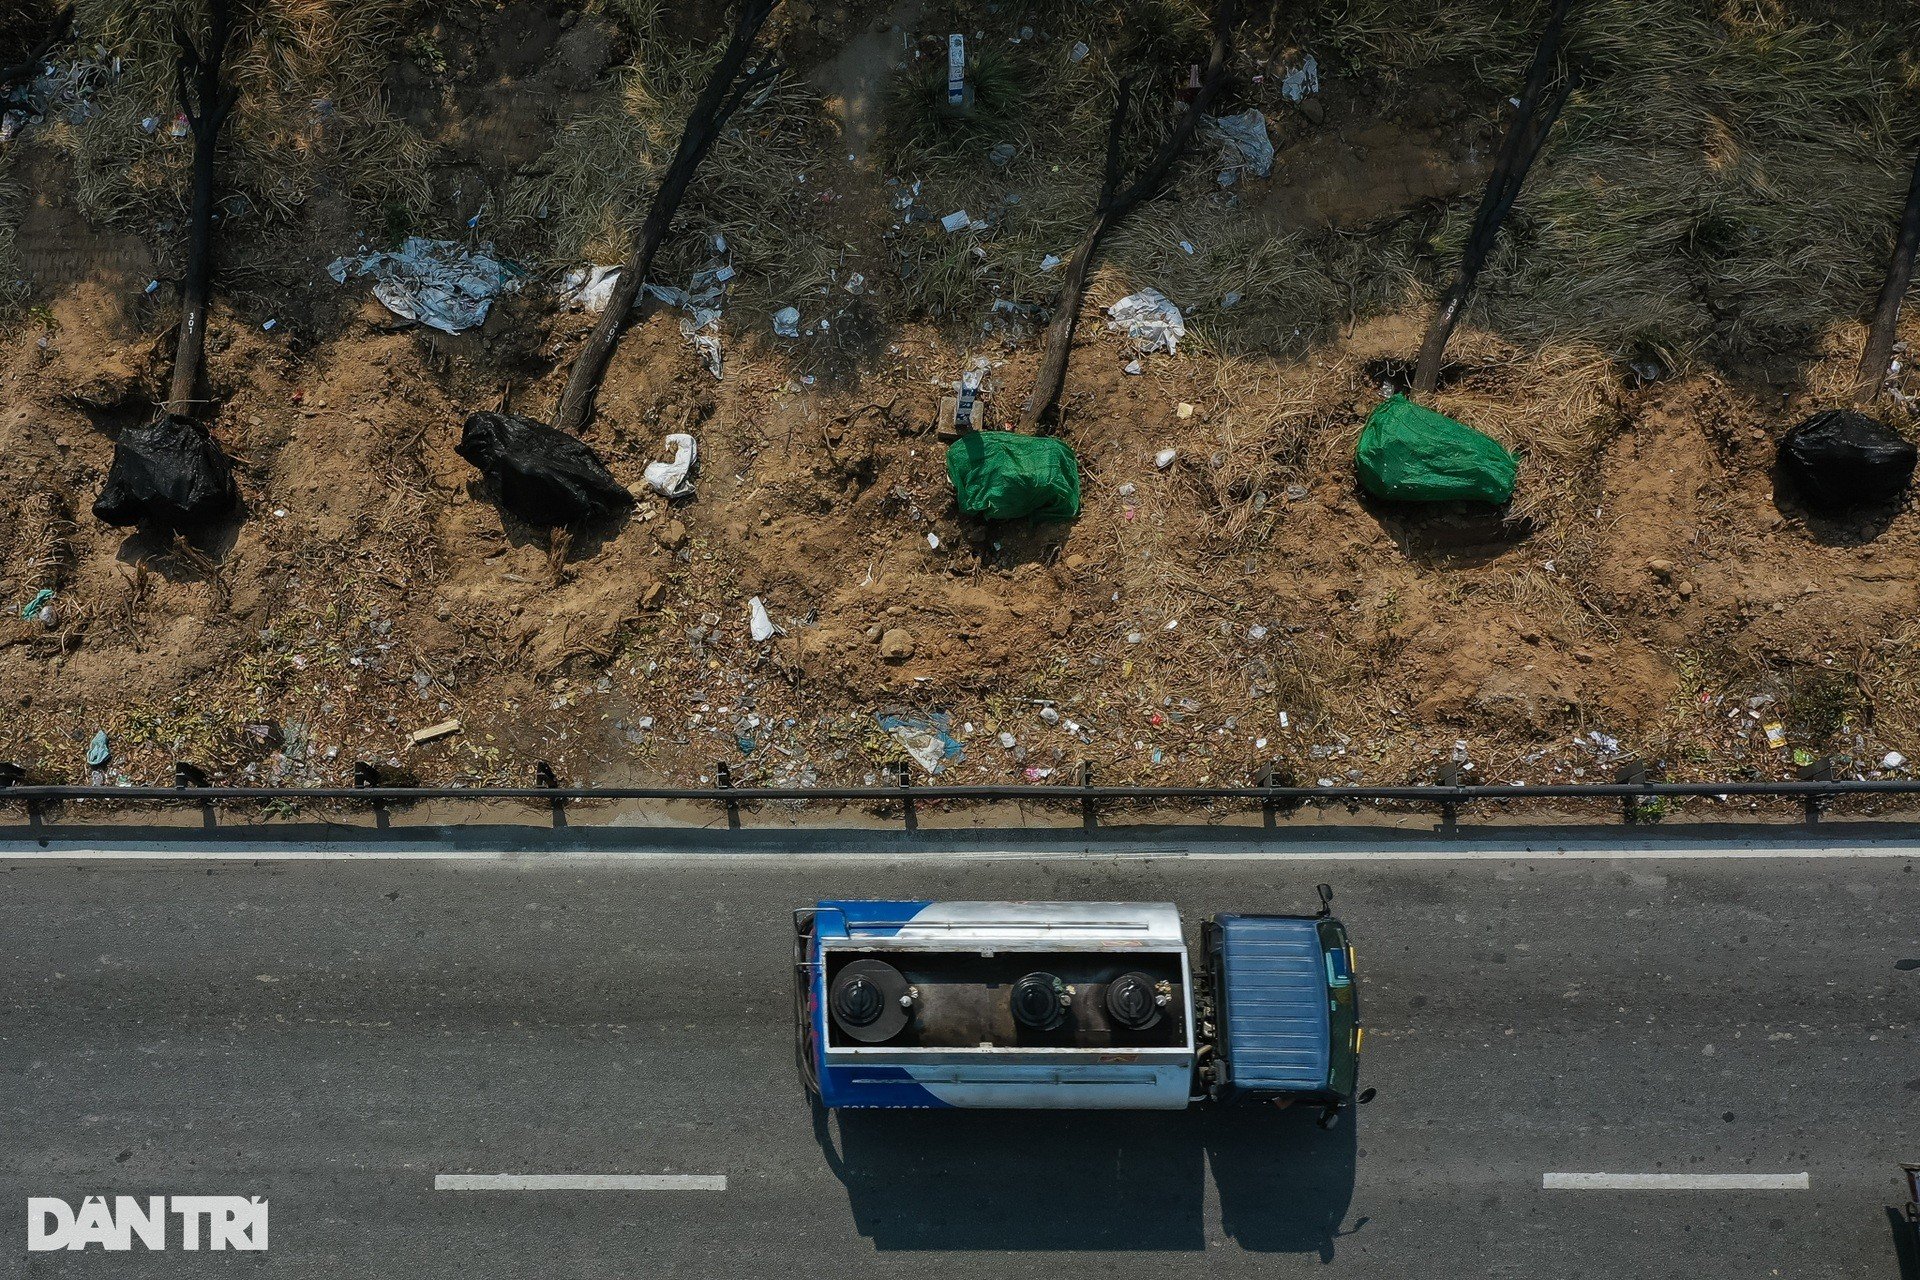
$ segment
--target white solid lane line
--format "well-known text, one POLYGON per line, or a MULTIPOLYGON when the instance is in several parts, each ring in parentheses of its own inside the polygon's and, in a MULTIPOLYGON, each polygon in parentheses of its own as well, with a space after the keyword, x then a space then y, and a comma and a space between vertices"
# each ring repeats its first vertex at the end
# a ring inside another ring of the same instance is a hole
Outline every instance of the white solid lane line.
POLYGON ((728 1179, 723 1175, 533 1174, 436 1174, 434 1181, 435 1191, 726 1191, 728 1179))
POLYGON ((1774 1191, 1811 1189, 1807 1172, 1774 1174, 1544 1173, 1542 1183, 1544 1190, 1631 1190, 1774 1191))

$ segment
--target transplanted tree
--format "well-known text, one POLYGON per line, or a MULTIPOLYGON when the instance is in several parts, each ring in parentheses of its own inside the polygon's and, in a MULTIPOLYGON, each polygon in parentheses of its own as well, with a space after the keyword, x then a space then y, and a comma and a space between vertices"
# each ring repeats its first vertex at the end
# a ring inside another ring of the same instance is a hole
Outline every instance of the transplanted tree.
POLYGON ((1129 183, 1125 181, 1124 143, 1125 123, 1138 79, 1131 75, 1121 78, 1108 128, 1102 183, 1091 221, 1069 261, 1046 335, 1042 361, 1022 416, 1021 430, 1032 433, 1051 412, 1062 390, 1079 311, 1092 261, 1105 234, 1141 205, 1159 195, 1196 132, 1202 116, 1209 110, 1224 85, 1232 28, 1237 16, 1236 0, 1219 0, 1212 17, 1213 34, 1209 57, 1198 90, 1182 111, 1171 132, 1129 183))
POLYGON ((238 98, 237 88, 223 79, 222 64, 232 31, 231 0, 211 0, 208 36, 203 49, 184 25, 177 27, 176 90, 193 139, 192 188, 182 306, 168 395, 150 422, 121 431, 104 487, 93 507, 95 516, 113 525, 147 527, 172 535, 200 530, 230 515, 238 500, 230 461, 195 414, 208 403, 200 397, 213 261, 217 150, 220 134, 238 98))
POLYGON ((530 523, 553 526, 574 524, 610 515, 631 504, 631 498, 592 451, 575 437, 592 419, 596 398, 615 350, 692 179, 743 100, 782 69, 764 55, 749 69, 758 34, 778 0, 741 0, 733 30, 689 116, 673 156, 662 175, 645 218, 633 236, 629 256, 620 269, 606 307, 573 363, 550 427, 503 413, 474 413, 465 422, 459 451, 492 481, 505 507, 530 523))

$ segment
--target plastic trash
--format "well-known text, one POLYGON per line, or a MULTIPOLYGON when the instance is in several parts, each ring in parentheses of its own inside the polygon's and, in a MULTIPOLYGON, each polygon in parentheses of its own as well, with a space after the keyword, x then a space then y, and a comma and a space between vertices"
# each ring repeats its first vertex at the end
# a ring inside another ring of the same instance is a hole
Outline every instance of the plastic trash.
POLYGON ((1157 470, 1165 470, 1177 459, 1177 450, 1170 448, 1166 448, 1157 452, 1154 459, 1154 463, 1157 470))
POLYGON ((123 429, 116 441, 106 480, 92 508, 94 516, 111 525, 122 527, 147 526, 183 533, 203 528, 230 516, 239 501, 230 461, 203 425, 190 419, 163 413, 143 424, 123 429))
POLYGON ((949 446, 946 457, 947 470, 962 512, 991 519, 1014 519, 1033 515, 1045 519, 1073 519, 1080 513, 1081 491, 1077 460, 1072 450, 1058 438, 1026 436, 1008 432, 978 431, 962 435, 949 446))
POLYGON ((51 588, 41 588, 22 608, 19 616, 24 620, 30 620, 38 616, 54 597, 55 593, 51 588))
POLYGON ((493 256, 491 243, 472 250, 460 242, 409 237, 398 250, 335 259, 326 269, 335 282, 344 284, 350 276, 373 275, 375 297, 395 314, 450 334, 482 326, 495 296, 518 289, 523 273, 519 267, 493 256))
POLYGON ((772 318, 772 325, 777 335, 789 338, 799 338, 799 330, 800 312, 796 307, 788 306, 775 313, 772 318))
POLYGON ((1907 763, 1907 758, 1901 753, 1897 751, 1889 751, 1880 759, 1880 767, 1889 770, 1899 769, 1907 763))
POLYGON ((1244 169, 1261 178, 1270 176, 1276 152, 1269 135, 1264 115, 1256 109, 1249 109, 1235 115, 1203 118, 1203 128, 1221 144, 1233 169, 1244 169))
POLYGON ((1841 509, 1882 503, 1900 495, 1910 483, 1916 465, 1916 446, 1878 421, 1852 410, 1831 410, 1815 414, 1786 433, 1779 446, 1779 465, 1811 504, 1828 509, 1841 509))
POLYGON ((753 640, 757 643, 763 643, 772 639, 777 630, 760 598, 756 596, 749 600, 750 632, 753 640))
POLYGON ((907 755, 931 775, 940 773, 948 761, 957 761, 964 756, 964 745, 949 734, 950 717, 945 713, 938 713, 926 718, 897 715, 883 715, 875 718, 881 729, 891 735, 907 755))
POLYGON ((1055 254, 1049 253, 1043 256, 1039 269, 1043 272, 1049 272, 1060 266, 1063 260, 1055 254))
POLYGON ((1091 52, 1090 46, 1083 41, 1076 41, 1072 47, 1069 54, 1070 61, 1077 63, 1085 59, 1091 52))
POLYGON ((106 731, 102 729, 94 734, 89 744, 85 759, 89 767, 98 768, 105 766, 111 759, 111 749, 106 731))
POLYGON ((683 433, 672 433, 665 437, 665 445, 674 452, 671 461, 648 463, 643 472, 643 479, 648 486, 670 499, 691 495, 693 488, 688 478, 697 458, 697 446, 693 436, 683 433))
POLYGON ((479 470, 493 486, 503 507, 526 523, 548 527, 581 523, 622 513, 634 503, 631 493, 616 481, 595 453, 577 438, 516 415, 482 412, 467 417, 456 452, 479 470))
POLYGON ((563 276, 556 290, 564 304, 579 306, 588 313, 597 314, 603 312, 610 303, 612 290, 623 268, 619 264, 607 265, 591 265, 572 269, 563 276))
POLYGON ((1305 57, 1301 66, 1287 71, 1282 77, 1281 94, 1286 100, 1296 103, 1301 102, 1306 96, 1319 93, 1321 88, 1319 70, 1316 58, 1310 54, 1305 57))
POLYGON ((1372 411, 1356 448, 1356 467, 1361 485, 1374 496, 1391 500, 1425 502, 1469 500, 1501 505, 1511 500, 1517 467, 1515 457, 1499 443, 1472 428, 1396 395, 1372 411))
POLYGON ((1123 329, 1139 351, 1147 353, 1163 349, 1170 354, 1177 354, 1177 343, 1186 333, 1183 318, 1179 308, 1156 289, 1148 287, 1122 298, 1108 308, 1109 329, 1123 329))
POLYGON ((970 214, 962 208, 942 217, 941 224, 944 230, 951 234, 967 228, 972 225, 973 220, 970 214))

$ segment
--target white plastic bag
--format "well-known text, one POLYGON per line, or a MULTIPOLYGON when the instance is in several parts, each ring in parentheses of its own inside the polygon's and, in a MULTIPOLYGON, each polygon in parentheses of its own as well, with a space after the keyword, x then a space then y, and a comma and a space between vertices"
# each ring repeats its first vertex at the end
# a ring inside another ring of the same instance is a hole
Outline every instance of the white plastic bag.
POLYGON ((694 491, 688 478, 697 458, 697 446, 693 436, 683 433, 673 433, 665 437, 665 445, 674 452, 672 459, 666 462, 649 462, 642 473, 646 484, 669 499, 690 495, 694 491))
POLYGON ((1163 348, 1170 354, 1177 354, 1177 341, 1185 336, 1184 320, 1179 308, 1157 290, 1149 287, 1122 298, 1108 309, 1109 328, 1124 329, 1139 351, 1152 352, 1163 348))

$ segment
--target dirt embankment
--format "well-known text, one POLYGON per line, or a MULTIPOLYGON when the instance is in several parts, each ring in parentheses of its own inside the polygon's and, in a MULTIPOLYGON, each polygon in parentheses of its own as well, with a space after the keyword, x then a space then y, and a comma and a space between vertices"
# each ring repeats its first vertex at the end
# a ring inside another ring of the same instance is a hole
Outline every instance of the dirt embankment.
MULTIPOLYGON (((0 352, 0 749, 47 779, 83 779, 88 740, 105 728, 114 753, 102 776, 154 779, 185 758, 230 781, 343 780, 359 758, 434 778, 524 779, 536 759, 577 780, 698 779, 727 759, 737 780, 861 780, 902 753, 877 716, 945 717, 949 778, 1045 778, 1090 758, 1104 780, 1243 780, 1269 761, 1298 779, 1404 781, 1453 756, 1489 780, 1599 780, 1637 754, 1680 776, 1783 776, 1814 755, 1841 752, 1859 772, 1919 745, 1920 524, 1904 505, 1838 525, 1807 512, 1771 471, 1778 433, 1834 396, 1860 334, 1845 317, 1770 361, 1674 359, 1681 372, 1630 368, 1627 349, 1465 328, 1437 406, 1522 449, 1522 491, 1511 519, 1383 508, 1354 489, 1350 449, 1364 415, 1419 342, 1423 284, 1328 286, 1326 323, 1271 352, 1236 345, 1225 309, 1193 296, 1197 341, 1125 373, 1131 354, 1090 309, 1070 368, 1062 433, 1080 455, 1086 512, 1073 524, 987 528, 956 513, 935 421, 940 392, 976 356, 989 362, 992 419, 1014 418, 1038 344, 1000 319, 936 323, 904 300, 926 282, 898 279, 900 194, 915 174, 890 171, 872 68, 831 54, 855 36, 902 55, 945 31, 945 12, 809 9, 779 34, 825 102, 781 198, 804 186, 818 283, 767 274, 727 312, 723 378, 703 369, 674 312, 655 306, 618 353, 588 441, 633 486, 669 431, 692 431, 702 452, 692 500, 643 498, 629 523, 558 543, 503 516, 453 449, 465 413, 502 404, 544 417, 591 318, 558 303, 539 269, 475 332, 452 337, 402 325, 358 283, 335 285, 325 264, 397 230, 480 236, 592 112, 614 101, 648 109, 621 29, 553 6, 449 7, 420 42, 395 41, 384 77, 393 113, 433 150, 423 174, 431 226, 319 183, 291 222, 233 228, 209 350, 215 432, 239 463, 246 516, 201 548, 159 546, 89 516, 117 431, 148 411, 162 371, 177 236, 89 218, 75 195, 77 153, 27 136, 10 162, 26 192, 13 233, 31 299, 0 352), (782 297, 807 313, 804 339, 777 338, 768 315, 782 297), (759 596, 782 631, 764 645, 748 636, 748 599, 759 596), (412 731, 451 718, 460 732, 414 746, 412 731), (44 585, 56 593, 38 618, 16 616, 44 585)), ((1280 156, 1272 179, 1242 178, 1229 207, 1204 169, 1155 218, 1243 223, 1339 261, 1473 196, 1499 121, 1480 94, 1422 77, 1387 86, 1329 58, 1312 114, 1272 96, 1300 47, 1282 37, 1238 69, 1243 94, 1269 111, 1280 156)), ((1158 279, 1125 256, 1099 281, 1098 302, 1158 279)), ((1065 48, 1111 34, 1061 25, 1026 37, 1065 48)), ((981 11, 969 16, 1004 42, 1025 24, 981 11)), ((719 215, 704 210, 684 234, 711 236, 719 215)))

